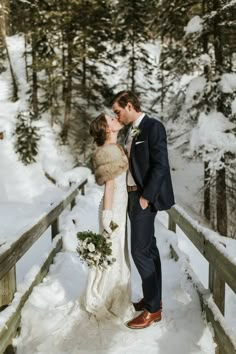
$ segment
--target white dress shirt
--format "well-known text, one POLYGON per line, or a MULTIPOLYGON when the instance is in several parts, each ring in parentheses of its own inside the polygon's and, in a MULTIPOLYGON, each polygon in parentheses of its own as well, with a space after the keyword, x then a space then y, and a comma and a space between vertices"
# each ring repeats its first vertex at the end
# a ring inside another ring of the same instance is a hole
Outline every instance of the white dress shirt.
MULTIPOLYGON (((142 113, 133 123, 130 128, 128 134, 125 144, 125 147, 128 153, 128 157, 130 158, 130 152, 133 138, 131 135, 131 130, 134 128, 138 127, 145 115, 145 113, 142 113)), ((130 171, 131 170, 128 170, 127 179, 127 185, 130 186, 135 186, 136 184, 132 175, 130 171)))

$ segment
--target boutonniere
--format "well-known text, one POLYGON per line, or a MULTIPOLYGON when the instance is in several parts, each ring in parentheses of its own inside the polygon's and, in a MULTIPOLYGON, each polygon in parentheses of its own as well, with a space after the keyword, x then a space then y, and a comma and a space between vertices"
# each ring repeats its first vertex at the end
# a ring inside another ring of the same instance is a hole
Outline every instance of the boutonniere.
POLYGON ((137 127, 133 127, 135 128, 132 128, 130 134, 132 138, 134 138, 138 137, 141 132, 141 129, 137 127))

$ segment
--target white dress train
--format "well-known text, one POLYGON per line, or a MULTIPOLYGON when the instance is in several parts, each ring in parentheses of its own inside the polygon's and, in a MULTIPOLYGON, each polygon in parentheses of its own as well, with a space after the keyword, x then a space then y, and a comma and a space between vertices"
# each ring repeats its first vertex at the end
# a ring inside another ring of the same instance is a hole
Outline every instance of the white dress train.
MULTIPOLYGON (((112 256, 117 259, 113 264, 106 269, 103 270, 93 267, 89 269, 87 285, 84 301, 84 305, 87 311, 97 317, 98 319, 105 318, 115 317, 120 319, 124 322, 132 318, 135 312, 130 299, 130 270, 128 256, 128 249, 126 235, 126 223, 127 201, 126 178, 126 172, 123 173, 114 178, 114 190, 112 208, 113 215, 112 220, 120 226, 112 232, 110 239, 112 243, 112 256)), ((103 200, 100 203, 99 211, 100 233, 103 230, 101 220, 103 200)))

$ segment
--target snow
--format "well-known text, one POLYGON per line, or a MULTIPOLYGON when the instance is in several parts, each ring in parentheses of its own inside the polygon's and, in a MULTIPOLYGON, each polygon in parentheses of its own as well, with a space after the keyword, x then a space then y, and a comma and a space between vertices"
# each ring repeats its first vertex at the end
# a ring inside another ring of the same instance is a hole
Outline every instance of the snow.
POLYGON ((234 93, 232 92, 236 91, 236 73, 226 73, 221 76, 220 87, 221 85, 222 92, 227 93, 234 93))
POLYGON ((210 66, 212 62, 212 61, 209 55, 205 53, 203 54, 201 54, 198 60, 199 61, 199 65, 200 64, 203 66, 210 66))
POLYGON ((230 152, 235 154, 236 150, 236 138, 234 132, 229 132, 234 129, 236 125, 228 120, 221 112, 212 111, 208 115, 203 112, 200 113, 196 127, 192 130, 190 142, 190 150, 192 153, 197 152, 201 152, 203 155, 203 160, 210 161, 209 166, 211 170, 219 169, 223 167, 222 166, 221 159, 225 152, 230 152))
POLYGON ((186 34, 189 34, 197 32, 201 32, 203 28, 203 21, 199 16, 195 16, 191 18, 191 19, 188 23, 186 27, 184 27, 186 34))
MULTIPOLYGON (((81 182, 86 176, 89 182, 85 196, 79 195, 76 199, 77 203, 72 211, 66 208, 60 218, 60 233, 63 237, 63 251, 57 255, 49 273, 41 284, 34 289, 22 312, 22 328, 20 336, 14 340, 19 354, 36 354, 119 353, 127 353, 184 354, 210 354, 215 352, 211 326, 207 324, 201 312, 198 296, 194 287, 186 276, 186 270, 190 265, 202 284, 207 288, 208 272, 208 264, 179 228, 176 235, 166 230, 167 220, 167 213, 159 213, 156 223, 157 240, 161 254, 163 269, 163 321, 141 331, 130 330, 122 323, 118 325, 108 321, 99 324, 80 307, 79 300, 86 286, 87 269, 80 261, 75 249, 77 244, 76 232, 89 229, 96 232, 98 225, 97 209, 104 189, 94 184, 94 177, 86 167, 75 167, 74 160, 66 147, 59 145, 54 133, 59 127, 51 128, 46 114, 35 124, 40 128, 41 137, 37 162, 28 166, 22 165, 14 151, 14 136, 15 118, 18 111, 26 108, 28 86, 26 80, 22 53, 24 46, 23 37, 15 36, 7 39, 11 56, 18 82, 20 99, 16 102, 10 101, 11 91, 9 69, 0 75, 0 132, 4 131, 4 139, 0 141, 1 174, 0 179, 0 248, 1 252, 9 247, 10 243, 43 215, 52 208, 67 194, 71 184, 81 182), (169 243, 175 244, 180 250, 181 256, 177 263, 169 258, 169 243), (56 181, 55 185, 45 177, 45 172, 56 181)), ((193 223, 202 222, 201 211, 203 176, 203 163, 197 160, 185 159, 173 145, 170 149, 170 161, 176 198, 177 202, 187 210, 186 216, 191 215, 193 223)), ((17 277, 17 291, 12 305, 1 313, 0 327, 10 315, 24 292, 28 288, 56 241, 51 242, 50 227, 16 265, 17 277)), ((192 137, 192 148, 200 149, 203 143, 210 149, 218 148, 225 151, 235 151, 235 141, 230 133, 224 134, 225 130, 231 130, 233 126, 225 117, 216 112, 212 112, 207 116, 202 115, 192 137)), ((228 326, 232 328, 236 337, 236 295, 226 286, 226 312, 225 316, 228 326)), ((177 85, 182 86, 188 85, 186 101, 190 102, 195 94, 200 92, 205 83, 203 79, 184 74, 177 85)), ((137 300, 141 295, 140 279, 132 262, 132 299, 137 300)), ((236 256, 235 241, 223 238, 226 248, 225 253, 234 261, 236 256)), ((235 90, 234 75, 222 76, 222 90, 235 90)), ((201 18, 194 18, 186 28, 187 33, 201 30, 201 18)), ((152 44, 146 47, 151 51, 152 60, 158 62, 160 50, 159 46, 152 44)), ((218 234, 211 233, 209 237, 217 239, 218 234)), ((232 110, 236 113, 235 99, 232 104, 232 110)), ((202 56, 201 60, 209 61, 210 59, 202 56)), ((118 75, 112 81, 119 80, 118 75)))
POLYGON ((196 77, 192 79, 189 84, 186 91, 186 97, 185 101, 187 106, 189 105, 190 106, 192 105, 192 101, 194 97, 197 93, 202 92, 206 84, 206 79, 203 77, 196 77))
POLYGON ((232 114, 236 114, 236 97, 232 102, 231 106, 232 112, 232 114))

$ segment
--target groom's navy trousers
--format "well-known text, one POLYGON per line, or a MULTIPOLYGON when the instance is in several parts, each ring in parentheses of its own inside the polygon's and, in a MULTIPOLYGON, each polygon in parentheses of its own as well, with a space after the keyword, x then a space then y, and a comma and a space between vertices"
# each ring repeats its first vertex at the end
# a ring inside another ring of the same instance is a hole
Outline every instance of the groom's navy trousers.
POLYGON ((162 286, 161 264, 159 252, 156 243, 156 239, 154 233, 154 220, 157 213, 156 209, 150 205, 145 209, 143 210, 140 205, 139 200, 141 193, 140 191, 133 191, 128 193, 128 212, 131 224, 131 253, 135 264, 142 279, 142 285, 145 304, 145 308, 150 312, 156 312, 161 308, 162 286))

